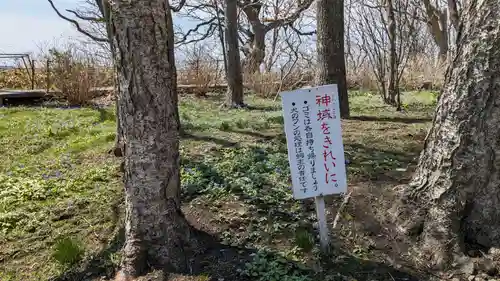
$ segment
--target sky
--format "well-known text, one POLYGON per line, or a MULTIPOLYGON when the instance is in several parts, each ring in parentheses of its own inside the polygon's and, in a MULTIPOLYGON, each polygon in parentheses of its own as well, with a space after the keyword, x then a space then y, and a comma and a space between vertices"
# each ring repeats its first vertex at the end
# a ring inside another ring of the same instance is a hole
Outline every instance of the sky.
MULTIPOLYGON (((0 53, 31 53, 35 55, 40 52, 42 48, 62 46, 69 42, 74 42, 79 39, 83 39, 88 40, 88 38, 78 32, 72 24, 58 17, 51 7, 47 0, 0 0, 0 53)), ((82 0, 52 0, 60 12, 65 12, 65 9, 75 9, 82 0)), ((175 18, 176 24, 186 27, 190 27, 194 24, 183 19, 175 18)), ((64 14, 70 16, 70 14, 64 14)))
MULTIPOLYGON (((45 0, 0 0, 0 53, 32 53, 36 54, 42 46, 63 44, 71 40, 81 38, 81 35, 67 22, 59 18, 51 8, 49 3, 45 0)), ((61 9, 76 7, 77 0, 54 0, 54 3, 61 9)))

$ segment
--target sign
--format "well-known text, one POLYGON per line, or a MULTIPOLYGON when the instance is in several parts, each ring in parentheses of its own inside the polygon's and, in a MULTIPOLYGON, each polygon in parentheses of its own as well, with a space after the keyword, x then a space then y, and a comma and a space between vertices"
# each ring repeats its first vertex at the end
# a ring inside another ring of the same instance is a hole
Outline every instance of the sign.
POLYGON ((301 199, 333 194, 346 193, 347 189, 346 171, 341 130, 340 111, 337 85, 327 85, 317 87, 300 89, 293 91, 280 93, 282 100, 285 130, 286 135, 294 198, 301 199))

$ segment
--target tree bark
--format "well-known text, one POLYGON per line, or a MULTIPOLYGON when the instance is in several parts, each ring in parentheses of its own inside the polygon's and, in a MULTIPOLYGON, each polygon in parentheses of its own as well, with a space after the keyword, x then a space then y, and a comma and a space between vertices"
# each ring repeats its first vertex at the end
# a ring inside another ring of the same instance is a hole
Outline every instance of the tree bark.
MULTIPOLYGON (((424 223, 416 228, 421 228, 421 253, 434 262, 435 266, 443 268, 456 258, 463 255, 466 246, 472 244, 486 248, 500 246, 500 176, 500 130, 498 126, 500 119, 500 22, 500 0, 486 0, 482 1, 468 1, 468 8, 463 10, 456 54, 454 59, 448 70, 444 88, 439 100, 432 126, 427 136, 416 172, 409 187, 405 189, 407 203, 392 214, 413 221, 417 220, 416 213, 424 223)), ((409 222, 402 226, 411 226, 409 222)))
POLYGON ((238 34, 237 0, 226 0, 225 15, 225 33, 227 56, 226 54, 227 62, 227 72, 226 74, 228 85, 226 96, 226 106, 231 107, 240 107, 244 106, 242 70, 239 51, 238 34))
POLYGON ((396 25, 394 7, 392 0, 386 0, 387 31, 389 40, 389 70, 388 89, 388 93, 389 103, 397 106, 397 110, 400 111, 401 110, 401 106, 398 102, 397 98, 399 89, 398 90, 397 80, 398 66, 397 62, 396 41, 396 25))
MULTIPOLYGON (((100 13, 105 24, 106 32, 110 47, 111 55, 113 59, 113 64, 116 69, 116 63, 114 59, 116 58, 115 51, 115 47, 113 43, 113 27, 111 17, 111 9, 110 4, 108 0, 95 0, 95 4, 99 10, 100 13)), ((118 111, 119 111, 118 103, 116 103, 116 116, 117 114, 116 123, 116 131, 115 144, 113 150, 113 154, 117 157, 123 156, 123 132, 120 120, 118 117, 119 115, 118 111)), ((118 78, 115 71, 114 75, 115 89, 114 94, 117 98, 120 91, 119 88, 118 78)))
POLYGON ((442 63, 446 62, 449 49, 448 23, 447 19, 446 8, 443 12, 437 8, 430 3, 430 0, 423 0, 427 17, 428 23, 427 23, 429 31, 439 49, 439 62, 442 63))
POLYGON ((118 107, 119 120, 122 124, 124 152, 124 174, 126 217, 125 228, 126 240, 123 252, 122 268, 116 280, 123 280, 143 274, 149 266, 169 269, 182 272, 187 270, 186 260, 189 253, 190 227, 180 211, 179 138, 179 121, 172 19, 168 2, 163 0, 139 1, 117 0, 112 2, 113 41, 116 52, 116 64, 119 84, 118 107))
POLYGON ((346 75, 344 51, 344 0, 338 0, 332 1, 328 0, 317 0, 317 42, 318 64, 318 70, 316 80, 317 85, 326 84, 337 84, 339 93, 340 115, 343 118, 349 118, 350 114, 346 79, 346 75))
POLYGON ((262 3, 258 2, 253 3, 255 4, 250 4, 244 5, 242 9, 247 17, 252 28, 252 31, 250 35, 247 43, 243 50, 246 56, 244 62, 244 69, 245 73, 250 74, 256 73, 260 71, 260 66, 264 61, 266 55, 265 44, 265 37, 267 32, 266 27, 261 21, 259 17, 260 12, 262 7, 262 3))
POLYGON ((449 15, 450 13, 450 21, 455 30, 458 30, 459 28, 459 12, 457 4, 457 0, 447 0, 449 15))
MULTIPOLYGON (((116 60, 115 62, 116 55, 115 46, 113 43, 113 28, 110 4, 108 0, 95 0, 95 3, 101 13, 102 19, 105 23, 107 37, 109 41, 110 49, 114 67, 116 68, 116 60)), ((113 150, 113 154, 117 157, 123 157, 123 131, 119 116, 119 107, 117 102, 116 105, 116 129, 115 144, 113 150)), ((113 77, 115 89, 114 94, 117 99, 120 91, 120 85, 116 72, 114 72, 113 77)))

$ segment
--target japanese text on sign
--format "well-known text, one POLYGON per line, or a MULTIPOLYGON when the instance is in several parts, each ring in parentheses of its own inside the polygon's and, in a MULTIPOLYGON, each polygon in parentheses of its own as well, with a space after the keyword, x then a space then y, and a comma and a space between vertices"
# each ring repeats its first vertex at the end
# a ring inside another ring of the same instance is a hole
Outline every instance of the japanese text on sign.
POLYGON ((336 176, 332 168, 336 168, 336 157, 333 156, 332 148, 333 144, 331 138, 330 127, 328 123, 329 120, 336 119, 334 111, 332 115, 331 109, 329 105, 332 103, 332 99, 331 94, 326 93, 324 94, 316 95, 316 104, 318 107, 318 122, 320 122, 321 126, 323 141, 323 163, 325 170, 325 183, 328 184, 331 182, 334 183, 335 187, 338 187, 336 176))
POLYGON ((337 85, 327 85, 320 87, 281 93, 286 134, 294 197, 300 199, 329 194, 345 193, 347 186, 344 155, 342 140, 340 118, 336 115, 339 110, 337 85))

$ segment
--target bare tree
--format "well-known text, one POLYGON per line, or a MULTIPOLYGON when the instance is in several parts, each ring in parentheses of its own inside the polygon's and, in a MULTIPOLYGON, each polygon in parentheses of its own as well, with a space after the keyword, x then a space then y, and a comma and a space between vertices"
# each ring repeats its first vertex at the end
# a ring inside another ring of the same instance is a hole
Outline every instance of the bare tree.
POLYGON ((239 49, 238 36, 238 23, 237 4, 237 0, 226 0, 225 11, 225 36, 227 55, 226 53, 227 63, 227 72, 226 74, 228 85, 225 103, 227 107, 234 107, 238 108, 244 106, 243 97, 243 82, 239 49))
POLYGON ((419 22, 418 17, 418 6, 415 0, 388 0, 382 1, 376 0, 369 2, 365 2, 357 6, 357 36, 361 39, 358 45, 367 56, 374 75, 377 81, 377 87, 384 101, 389 104, 394 105, 399 110, 401 109, 400 92, 399 87, 402 76, 407 65, 408 60, 413 51, 415 45, 414 43, 418 37, 417 27, 419 22))
POLYGON ((389 47, 389 68, 388 91, 388 96, 390 104, 396 104, 398 112, 401 110, 400 95, 396 79, 397 75, 397 62, 396 39, 396 21, 395 16, 394 5, 393 0, 385 0, 386 18, 387 20, 386 25, 389 47))
MULTIPOLYGON (((283 7, 282 12, 281 10, 282 17, 280 18, 269 19, 267 16, 268 12, 267 7, 271 6, 275 14, 279 6, 275 5, 269 5, 266 1, 252 0, 244 0, 240 2, 240 7, 246 16, 249 28, 243 27, 242 30, 247 37, 245 44, 242 49, 246 57, 245 58, 244 66, 247 73, 254 73, 258 71, 266 56, 265 39, 268 32, 286 25, 291 25, 300 17, 302 13, 310 7, 314 0, 307 0, 288 3, 288 7, 283 7), (264 17, 262 18, 259 16, 264 9, 264 17), (292 8, 295 3, 296 5, 295 9, 292 8), (266 25, 263 21, 268 22, 266 25)), ((307 34, 314 34, 310 30, 307 34)), ((281 3, 287 2, 286 0, 281 3)))
MULTIPOLYGON (((239 15, 238 20, 239 42, 242 43, 241 50, 245 57, 243 61, 243 66, 244 72, 251 74, 259 71, 261 65, 265 62, 266 54, 266 37, 270 32, 283 27, 293 25, 310 6, 314 0, 297 1, 297 0, 280 1, 272 0, 244 0, 238 2, 239 9, 244 16, 239 15)), ((180 15, 199 22, 196 26, 186 31, 179 32, 177 44, 186 44, 206 39, 216 35, 218 22, 217 17, 224 14, 220 6, 204 1, 186 3, 186 4, 180 15)), ((303 35, 311 35, 316 33, 312 30, 303 31, 299 28, 292 29, 298 34, 303 35)))
POLYGON ((347 89, 344 50, 344 0, 333 1, 323 0, 317 0, 317 45, 318 63, 317 84, 337 84, 338 86, 340 109, 340 116, 343 118, 348 118, 350 114, 347 89))
POLYGON ((486 0, 482 1, 467 1, 468 5, 462 12, 457 51, 447 72, 445 85, 438 103, 434 120, 426 139, 417 169, 410 184, 402 189, 404 204, 395 206, 391 214, 399 221, 405 221, 399 225, 406 233, 419 235, 421 242, 417 250, 427 265, 443 268, 454 262, 460 263, 468 246, 473 245, 484 248, 497 247, 500 242, 500 197, 498 160, 500 131, 497 126, 500 119, 499 97, 500 81, 498 74, 500 70, 500 0, 486 0))

